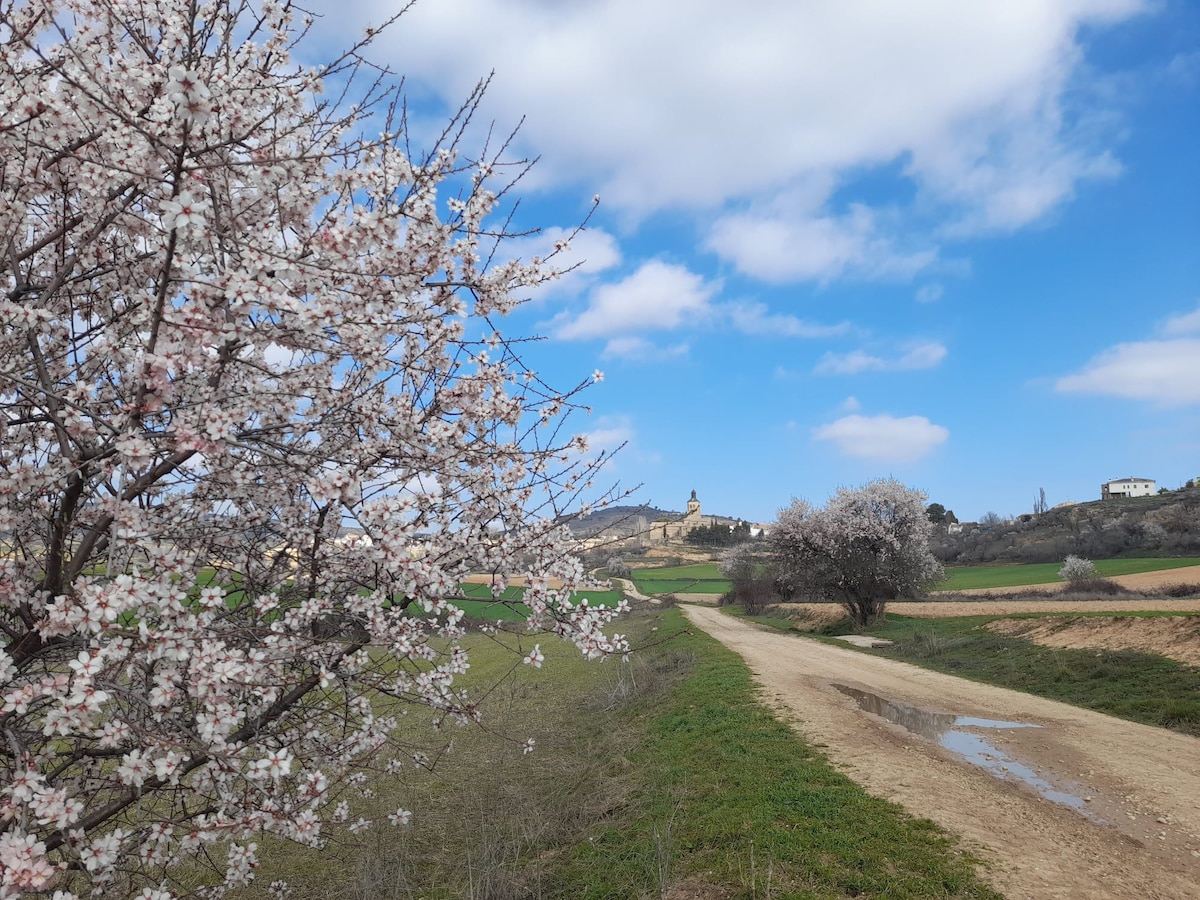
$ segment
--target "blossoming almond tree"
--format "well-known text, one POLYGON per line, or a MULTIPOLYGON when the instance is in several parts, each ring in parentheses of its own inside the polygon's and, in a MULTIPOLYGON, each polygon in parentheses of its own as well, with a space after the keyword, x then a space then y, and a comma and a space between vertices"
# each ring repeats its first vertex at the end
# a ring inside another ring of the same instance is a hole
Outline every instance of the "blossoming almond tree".
POLYGON ((857 489, 841 488, 821 510, 798 498, 780 512, 769 537, 783 579, 800 590, 821 599, 841 603, 859 627, 867 627, 882 614, 888 600, 914 595, 944 577, 944 570, 929 550, 929 539, 933 526, 925 512, 926 495, 891 479, 876 479, 857 489))
MULTIPOLYGON (((523 288, 553 275, 544 262, 495 262, 503 233, 488 224, 506 186, 499 152, 464 163, 455 148, 479 96, 471 97, 430 154, 410 153, 397 86, 361 57, 362 44, 315 71, 288 60, 306 27, 272 0, 0 0, 0 520, 0 898, 98 891, 110 896, 172 897, 171 865, 201 849, 226 863, 221 889, 246 883, 256 864, 255 836, 266 832, 318 847, 332 818, 368 828, 344 790, 366 763, 392 768, 424 760, 420 737, 397 727, 405 703, 431 707, 441 722, 470 722, 480 714, 456 680, 468 667, 456 594, 469 571, 491 572, 497 594, 517 575, 525 577, 530 630, 556 632, 594 658, 626 649, 601 629, 617 611, 570 600, 585 581, 559 514, 587 488, 598 464, 562 426, 584 386, 562 394, 544 384, 494 326, 523 288)), ((540 645, 514 647, 514 663, 543 664, 540 645)))

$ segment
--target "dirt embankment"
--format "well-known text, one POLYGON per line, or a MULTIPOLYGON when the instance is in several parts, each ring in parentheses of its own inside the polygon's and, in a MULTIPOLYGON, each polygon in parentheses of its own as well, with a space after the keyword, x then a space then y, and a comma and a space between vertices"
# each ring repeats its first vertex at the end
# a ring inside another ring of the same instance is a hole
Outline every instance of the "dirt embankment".
POLYGON ((834 763, 873 794, 893 801, 959 835, 991 865, 983 873, 1011 900, 1127 900, 1196 900, 1200 874, 1200 740, 1024 694, 754 626, 712 608, 688 604, 684 608, 691 621, 743 656, 778 712, 825 751, 834 763), (952 721, 965 716, 1023 725, 982 730, 969 719, 961 727, 992 746, 974 765, 944 741, 924 736, 872 712, 842 689, 914 712, 913 721, 952 721), (1058 794, 1038 790, 1036 780, 1058 794))
POLYGON ((1200 616, 1178 616, 1149 618, 1127 617, 1087 617, 1077 618, 1057 616, 1037 619, 1002 619, 989 623, 986 627, 995 633, 1019 637, 1046 646, 1068 649, 1127 649, 1162 655, 1193 666, 1200 666, 1200 616))

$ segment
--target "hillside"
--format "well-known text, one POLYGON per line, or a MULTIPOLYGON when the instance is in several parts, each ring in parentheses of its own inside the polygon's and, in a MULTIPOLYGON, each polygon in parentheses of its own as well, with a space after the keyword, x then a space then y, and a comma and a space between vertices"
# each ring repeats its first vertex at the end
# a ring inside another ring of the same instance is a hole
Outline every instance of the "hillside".
POLYGON ((620 505, 598 509, 583 517, 573 517, 568 520, 568 525, 573 535, 577 538, 594 537, 606 533, 612 536, 628 536, 645 531, 649 523, 657 519, 673 520, 681 517, 683 513, 674 511, 664 510, 648 505, 620 505))
POLYGON ((962 565, 996 562, 1056 562, 1071 554, 1097 559, 1131 556, 1200 556, 1200 488, 1189 488, 1149 497, 1102 500, 1057 507, 1037 516, 1029 515, 990 528, 968 524, 959 535, 939 530, 932 541, 933 551, 944 563, 962 565))

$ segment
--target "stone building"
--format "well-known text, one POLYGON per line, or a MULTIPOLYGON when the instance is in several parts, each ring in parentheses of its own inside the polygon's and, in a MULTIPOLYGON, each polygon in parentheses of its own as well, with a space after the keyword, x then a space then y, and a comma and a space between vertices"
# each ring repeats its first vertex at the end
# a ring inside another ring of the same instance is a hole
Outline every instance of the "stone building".
POLYGON ((696 491, 692 490, 683 517, 675 520, 657 519, 649 525, 649 538, 652 543, 683 541, 687 534, 696 529, 710 527, 717 522, 733 521, 720 518, 703 516, 700 502, 697 497, 696 491))

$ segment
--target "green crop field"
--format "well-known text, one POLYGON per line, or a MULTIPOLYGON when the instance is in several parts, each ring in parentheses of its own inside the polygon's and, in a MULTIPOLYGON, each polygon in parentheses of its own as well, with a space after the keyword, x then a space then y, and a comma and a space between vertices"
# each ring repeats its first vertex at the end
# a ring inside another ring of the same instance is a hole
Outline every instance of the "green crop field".
MULTIPOLYGON (((464 583, 460 587, 465 596, 472 599, 455 600, 453 604, 462 609, 466 615, 476 619, 512 621, 523 621, 529 614, 528 608, 519 602, 525 589, 518 587, 508 587, 502 596, 503 603, 492 598, 490 585, 475 583, 464 583)), ((591 606, 615 606, 622 600, 621 591, 588 591, 575 593, 572 597, 572 602, 577 603, 586 596, 591 606)))
MULTIPOLYGON (((938 584, 935 589, 949 591, 1061 583, 1058 573, 1062 563, 1046 563, 959 567, 948 568, 946 580, 938 584)), ((1131 558, 1094 561, 1100 577, 1108 577, 1200 565, 1200 558, 1131 558)))
POLYGON ((633 570, 632 579, 642 592, 648 594, 675 593, 693 593, 722 594, 730 589, 730 582, 721 576, 715 563, 682 566, 640 569, 633 570))
POLYGON ((638 569, 634 570, 634 576, 636 580, 643 580, 650 581, 683 579, 692 580, 722 580, 716 563, 703 563, 683 566, 638 569))

